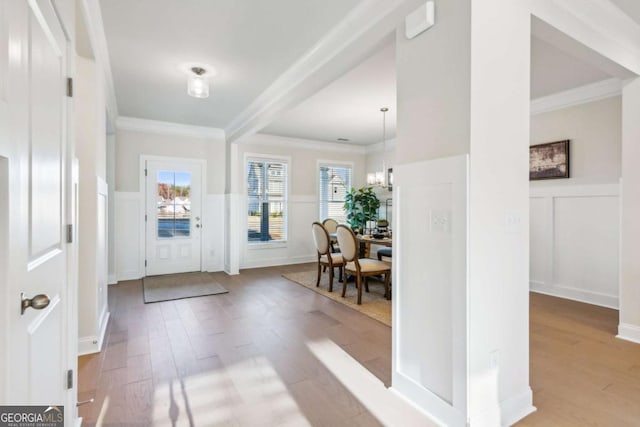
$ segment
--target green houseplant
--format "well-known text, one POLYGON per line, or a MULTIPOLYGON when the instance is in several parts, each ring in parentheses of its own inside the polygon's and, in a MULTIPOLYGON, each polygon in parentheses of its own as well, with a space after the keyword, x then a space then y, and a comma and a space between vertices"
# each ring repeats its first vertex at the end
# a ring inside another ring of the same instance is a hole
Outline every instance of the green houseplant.
POLYGON ((344 207, 347 213, 347 222, 352 229, 357 232, 363 232, 367 221, 377 221, 378 208, 380 207, 380 201, 374 192, 372 187, 364 187, 357 190, 353 188, 346 194, 344 207))

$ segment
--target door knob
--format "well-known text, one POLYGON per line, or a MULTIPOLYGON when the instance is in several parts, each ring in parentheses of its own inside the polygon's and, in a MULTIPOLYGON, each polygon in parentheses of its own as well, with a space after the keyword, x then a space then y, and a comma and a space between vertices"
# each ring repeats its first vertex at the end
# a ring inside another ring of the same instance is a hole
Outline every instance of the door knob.
POLYGON ((200 217, 198 216, 194 218, 196 219, 194 220, 199 221, 200 219, 200 217))
POLYGON ((42 294, 37 295, 30 299, 25 297, 24 291, 21 294, 21 315, 23 315, 26 309, 30 307, 34 309, 39 310, 46 308, 50 302, 49 296, 42 294))
POLYGON ((200 224, 196 224, 196 227, 199 228, 202 226, 200 224))

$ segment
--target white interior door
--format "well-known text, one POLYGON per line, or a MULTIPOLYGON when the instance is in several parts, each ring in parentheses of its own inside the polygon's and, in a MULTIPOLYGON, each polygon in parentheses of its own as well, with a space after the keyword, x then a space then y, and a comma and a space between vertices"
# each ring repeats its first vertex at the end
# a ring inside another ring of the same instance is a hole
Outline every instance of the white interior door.
POLYGON ((202 162, 183 160, 169 161, 147 160, 146 166, 146 276, 196 271, 201 271, 202 197, 202 162))
POLYGON ((70 342, 67 297, 68 287, 67 248, 65 228, 68 148, 67 144, 66 89, 66 55, 68 43, 52 1, 42 0, 19 1, 0 0, 0 29, 7 32, 1 49, 0 76, 5 80, 0 86, 0 102, 6 106, 0 109, 0 121, 8 136, 0 139, 0 168, 7 177, 1 182, 5 215, 4 233, 0 233, 0 248, 9 248, 0 254, 0 274, 6 275, 6 288, 3 281, 3 318, 0 327, 4 336, 1 380, 3 403, 16 404, 65 405, 67 426, 75 413, 72 394, 67 388, 66 371, 70 368, 68 346, 70 342), (26 300, 21 305, 21 294, 26 300))

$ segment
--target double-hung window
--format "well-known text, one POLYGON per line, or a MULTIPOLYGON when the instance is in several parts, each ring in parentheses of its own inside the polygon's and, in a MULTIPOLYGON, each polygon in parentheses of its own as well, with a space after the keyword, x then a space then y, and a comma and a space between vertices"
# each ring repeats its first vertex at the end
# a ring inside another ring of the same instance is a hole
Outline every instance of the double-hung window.
POLYGON ((340 223, 346 223, 346 212, 344 208, 345 198, 346 194, 350 189, 352 185, 352 167, 349 165, 342 165, 320 164, 319 171, 319 217, 321 221, 327 218, 332 218, 336 220, 340 223))
POLYGON ((253 243, 283 242, 287 241, 287 176, 288 166, 286 162, 274 160, 248 159, 246 164, 248 221, 248 242, 253 243))

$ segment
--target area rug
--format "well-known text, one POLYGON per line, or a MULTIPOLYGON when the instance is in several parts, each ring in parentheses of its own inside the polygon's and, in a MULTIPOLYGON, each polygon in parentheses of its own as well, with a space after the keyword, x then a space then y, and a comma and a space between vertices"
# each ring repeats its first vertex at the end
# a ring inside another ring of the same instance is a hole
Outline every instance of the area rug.
POLYGON ((151 276, 143 278, 144 302, 148 303, 179 299, 218 294, 229 292, 214 280, 208 273, 200 272, 193 272, 191 273, 184 273, 167 275, 151 276))
POLYGON ((356 287, 354 282, 348 282, 346 295, 343 299, 341 296, 343 284, 337 281, 337 273, 334 279, 333 293, 328 291, 329 280, 328 273, 323 273, 321 279, 319 287, 316 288, 317 270, 283 274, 283 277, 335 301, 343 304, 391 327, 392 314, 391 313, 391 301, 384 298, 384 283, 380 280, 374 278, 370 278, 369 283, 369 293, 363 290, 362 297, 362 305, 356 303, 357 292, 356 287))

